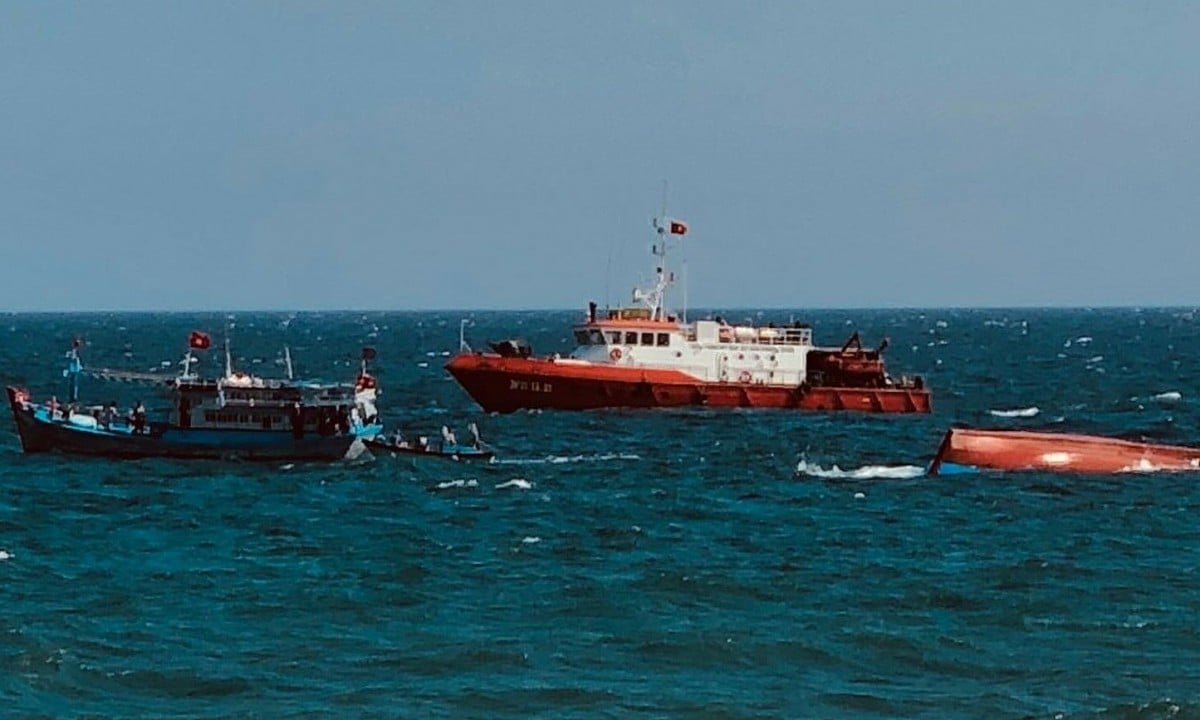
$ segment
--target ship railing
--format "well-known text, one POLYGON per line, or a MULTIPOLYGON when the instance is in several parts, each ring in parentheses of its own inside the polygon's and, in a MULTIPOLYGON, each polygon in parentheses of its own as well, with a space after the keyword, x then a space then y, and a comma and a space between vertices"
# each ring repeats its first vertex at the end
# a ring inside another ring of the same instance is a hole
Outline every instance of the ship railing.
MULTIPOLYGON (((812 328, 784 328, 741 326, 722 326, 718 332, 718 341, 723 344, 782 345, 812 345, 812 328)), ((694 329, 689 329, 685 336, 686 341, 694 342, 698 339, 694 329)))

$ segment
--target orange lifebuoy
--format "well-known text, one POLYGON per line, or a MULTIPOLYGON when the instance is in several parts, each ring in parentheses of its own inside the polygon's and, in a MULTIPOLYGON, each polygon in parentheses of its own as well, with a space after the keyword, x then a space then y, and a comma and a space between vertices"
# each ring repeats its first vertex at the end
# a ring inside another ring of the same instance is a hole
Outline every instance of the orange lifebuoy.
POLYGON ((739 382, 744 383, 749 383, 751 380, 751 374, 747 371, 741 371, 738 377, 739 382))
POLYGON ((610 352, 610 359, 615 362, 619 360, 622 356, 622 352, 620 348, 613 348, 610 352))

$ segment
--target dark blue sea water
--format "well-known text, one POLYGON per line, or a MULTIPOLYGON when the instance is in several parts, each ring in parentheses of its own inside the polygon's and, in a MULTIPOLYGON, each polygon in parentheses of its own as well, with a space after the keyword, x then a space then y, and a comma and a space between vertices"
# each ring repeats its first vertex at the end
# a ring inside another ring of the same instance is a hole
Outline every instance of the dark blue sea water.
MULTIPOLYGON (((458 343, 459 317, 471 317, 470 342, 523 334, 539 352, 565 351, 575 313, 437 313, 0 315, 0 380, 27 384, 39 396, 62 391, 62 354, 76 335, 86 338, 85 364, 146 371, 176 362, 191 328, 220 334, 230 321, 238 366, 270 375, 286 342, 302 375, 349 378, 363 344, 376 346, 385 421, 412 434, 476 421, 502 461, 482 466, 394 459, 337 465, 121 462, 22 454, 8 417, 0 444, 0 716, 62 718, 531 718, 885 718, 1200 718, 1200 491, 1195 474, 1135 474, 1107 477, 1000 474, 930 479, 918 475, 950 423, 1068 429, 1200 444, 1200 324, 1190 310, 914 310, 795 313, 813 321, 819 342, 837 345, 856 328, 871 342, 887 334, 892 372, 925 373, 936 394, 932 417, 885 417, 706 410, 483 415, 441 368, 458 343)), ((89 382, 86 397, 130 403, 139 390, 89 382)), ((785 321, 794 313, 771 311, 759 319, 785 321)), ((204 367, 216 371, 219 353, 210 351, 204 367)))

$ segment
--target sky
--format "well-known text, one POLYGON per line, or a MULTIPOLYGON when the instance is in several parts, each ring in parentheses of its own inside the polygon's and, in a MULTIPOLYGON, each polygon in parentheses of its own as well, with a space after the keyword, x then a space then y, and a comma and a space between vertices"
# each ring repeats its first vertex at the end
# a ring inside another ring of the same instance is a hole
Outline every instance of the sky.
POLYGON ((960 2, 638 1, 170 2, 67 3, 30 0, 0 3, 0 311, 81 310, 557 309, 623 302, 653 270, 651 218, 661 212, 665 184, 669 215, 688 222, 689 232, 667 258, 695 308, 1195 305, 1200 297, 1200 42, 1200 4, 1182 2, 960 2))

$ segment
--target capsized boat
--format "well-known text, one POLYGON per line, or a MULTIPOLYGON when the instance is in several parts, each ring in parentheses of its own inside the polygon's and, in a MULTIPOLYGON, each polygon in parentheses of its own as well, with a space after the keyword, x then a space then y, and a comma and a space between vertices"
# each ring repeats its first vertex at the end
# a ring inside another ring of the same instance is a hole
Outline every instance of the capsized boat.
POLYGON ((383 432, 376 409, 377 381, 366 369, 367 352, 354 383, 318 383, 288 379, 268 379, 232 370, 226 344, 226 373, 219 378, 203 378, 192 373, 193 351, 209 348, 209 335, 193 331, 181 374, 173 377, 149 373, 129 373, 117 370, 85 370, 78 356, 78 342, 68 355, 68 390, 65 404, 53 397, 45 403, 36 403, 26 389, 8 386, 7 395, 25 453, 50 451, 117 458, 233 458, 249 460, 334 460, 353 457, 363 450, 363 442, 383 432), (78 401, 79 375, 147 384, 164 393, 168 404, 159 420, 139 402, 123 417, 114 405, 85 405, 78 401))
POLYGON ((575 410, 624 407, 645 408, 689 406, 766 408, 887 413, 930 413, 932 395, 921 377, 894 377, 887 373, 882 356, 887 340, 875 348, 864 348, 857 331, 840 347, 815 347, 811 328, 796 321, 783 326, 728 323, 720 317, 691 321, 666 309, 665 295, 675 276, 665 269, 669 239, 687 233, 686 223, 664 219, 653 222, 658 235, 653 252, 657 259, 654 287, 633 290, 633 306, 598 312, 596 303, 590 303, 583 321, 573 329, 577 347, 568 355, 535 356, 530 345, 519 339, 490 343, 491 352, 472 352, 460 327, 460 350, 445 368, 485 411, 502 413, 535 408, 575 410))
POLYGON ((1137 442, 1092 435, 1015 430, 1000 430, 951 428, 945 435, 928 470, 928 475, 943 475, 984 470, 1018 471, 1027 470, 1058 472, 1107 474, 1124 472, 1167 471, 1200 471, 1200 448, 1137 442))
POLYGON ((398 431, 388 435, 380 435, 364 442, 365 446, 374 452, 437 458, 459 461, 481 460, 486 461, 491 460, 495 455, 494 449, 481 441, 475 422, 469 424, 471 438, 468 444, 461 444, 447 427, 443 426, 440 438, 431 438, 427 436, 419 436, 414 440, 406 438, 398 431))

